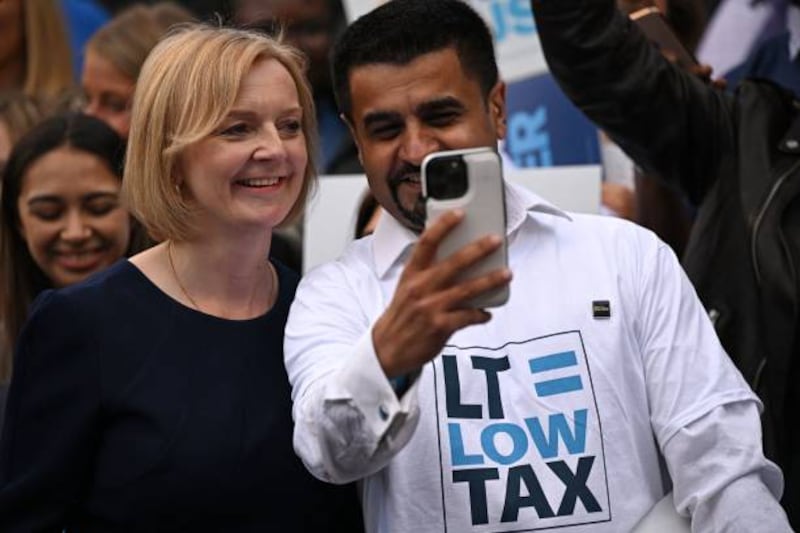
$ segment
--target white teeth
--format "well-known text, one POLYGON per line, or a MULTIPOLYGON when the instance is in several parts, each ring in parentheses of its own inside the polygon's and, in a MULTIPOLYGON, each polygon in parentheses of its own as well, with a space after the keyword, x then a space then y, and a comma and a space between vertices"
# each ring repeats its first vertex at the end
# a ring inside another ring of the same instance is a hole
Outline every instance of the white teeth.
POLYGON ((237 183, 244 186, 251 187, 263 187, 276 185, 280 181, 281 177, 273 177, 269 178, 258 178, 238 180, 237 183))

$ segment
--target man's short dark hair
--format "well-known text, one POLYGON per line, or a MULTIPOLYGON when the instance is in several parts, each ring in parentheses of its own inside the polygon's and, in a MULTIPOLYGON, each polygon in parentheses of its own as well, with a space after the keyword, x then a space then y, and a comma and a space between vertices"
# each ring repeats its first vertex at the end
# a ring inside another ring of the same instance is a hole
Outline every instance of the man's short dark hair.
POLYGON ((357 67, 373 64, 385 64, 404 65, 423 55, 451 47, 456 51, 465 74, 479 83, 485 99, 498 80, 498 72, 491 32, 482 18, 470 7, 460 0, 392 0, 361 17, 348 27, 334 47, 332 65, 332 73, 336 98, 340 111, 351 118, 352 104, 349 83, 349 75, 357 67))

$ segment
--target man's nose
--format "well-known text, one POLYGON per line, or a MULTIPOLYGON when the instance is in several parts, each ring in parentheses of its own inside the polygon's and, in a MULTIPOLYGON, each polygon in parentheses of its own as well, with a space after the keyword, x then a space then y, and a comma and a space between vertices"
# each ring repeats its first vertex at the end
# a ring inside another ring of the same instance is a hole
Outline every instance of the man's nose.
POLYGON ((434 134, 424 127, 412 126, 407 128, 403 135, 400 151, 400 157, 404 160, 417 166, 421 165, 424 158, 431 153, 442 149, 442 144, 434 134))

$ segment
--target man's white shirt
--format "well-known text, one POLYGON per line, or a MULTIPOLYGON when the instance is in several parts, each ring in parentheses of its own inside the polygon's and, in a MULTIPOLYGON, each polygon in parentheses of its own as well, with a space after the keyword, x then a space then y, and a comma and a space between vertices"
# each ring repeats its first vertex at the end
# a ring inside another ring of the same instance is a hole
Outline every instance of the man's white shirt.
POLYGON ((646 229, 609 217, 567 214, 525 190, 506 183, 510 267, 514 275, 509 303, 492 311, 492 321, 454 333, 439 356, 425 366, 400 399, 382 371, 372 346, 371 327, 389 303, 416 236, 389 216, 383 216, 373 236, 352 243, 340 259, 312 270, 301 282, 287 324, 285 350, 287 373, 292 384, 295 450, 315 477, 337 483, 360 480, 367 532, 480 532, 527 531, 558 527, 567 531, 626 532, 674 485, 674 503, 681 514, 692 514, 695 531, 781 531, 780 508, 773 497, 783 490, 780 470, 762 457, 758 401, 725 354, 694 291, 670 249, 646 229))

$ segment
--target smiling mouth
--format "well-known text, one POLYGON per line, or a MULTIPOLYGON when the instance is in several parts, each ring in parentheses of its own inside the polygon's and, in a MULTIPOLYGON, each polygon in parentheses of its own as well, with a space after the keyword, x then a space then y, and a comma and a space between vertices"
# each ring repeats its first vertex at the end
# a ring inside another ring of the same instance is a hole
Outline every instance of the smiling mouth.
POLYGON ((257 188, 272 187, 287 179, 287 176, 276 176, 274 177, 241 179, 234 182, 237 185, 250 188, 257 188))
POLYGON ((414 185, 421 185, 421 177, 419 173, 415 174, 407 174, 400 179, 401 183, 408 183, 414 185))
POLYGON ((101 247, 87 250, 69 251, 58 251, 54 252, 55 259, 64 269, 75 271, 83 271, 90 270, 98 264, 104 256, 107 248, 101 247))

